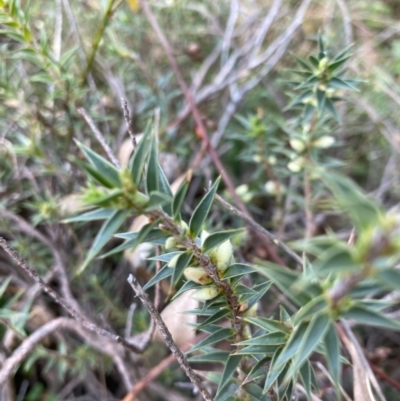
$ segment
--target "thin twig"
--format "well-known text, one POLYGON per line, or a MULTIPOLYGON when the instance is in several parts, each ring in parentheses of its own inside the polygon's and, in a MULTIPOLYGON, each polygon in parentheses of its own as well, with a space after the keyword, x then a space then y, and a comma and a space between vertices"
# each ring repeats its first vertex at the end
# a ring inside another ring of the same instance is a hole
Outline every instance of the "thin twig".
POLYGON ((121 168, 121 166, 118 160, 102 134, 98 129, 93 121, 84 108, 80 108, 79 107, 78 112, 84 118, 86 122, 89 126, 97 139, 105 151, 110 160, 117 168, 121 168))
POLYGON ((300 256, 290 249, 286 244, 281 241, 273 234, 257 223, 251 218, 244 214, 239 210, 218 195, 214 198, 224 207, 231 212, 239 217, 247 223, 250 227, 250 228, 266 237, 269 240, 279 247, 294 259, 297 263, 302 264, 303 262, 300 256))
MULTIPOLYGON (((153 381, 170 365, 176 360, 175 354, 171 354, 164 359, 149 371, 144 377, 140 379, 140 381, 136 383, 132 389, 121 401, 134 401, 138 396, 145 388, 149 384, 153 381)), ((190 348, 189 344, 183 347, 182 351, 185 351, 190 348)))
POLYGON ((0 388, 11 375, 17 367, 36 347, 45 337, 57 330, 64 328, 74 329, 76 326, 75 320, 68 318, 57 318, 39 328, 32 334, 24 340, 18 348, 14 350, 13 354, 4 361, 0 369, 0 388))
POLYGON ((150 314, 153 320, 155 321, 160 333, 168 347, 175 356, 180 365, 196 388, 198 389, 205 401, 212 401, 213 398, 196 375, 190 366, 184 353, 179 348, 174 341, 167 327, 155 307, 134 276, 132 274, 128 276, 128 281, 134 291, 150 314))
POLYGON ((136 137, 132 129, 132 122, 129 111, 127 101, 124 99, 122 99, 122 105, 124 117, 129 135, 132 141, 134 151, 136 150, 137 144, 136 137))
POLYGON ((44 281, 34 269, 28 265, 28 263, 20 256, 16 250, 12 248, 4 238, 0 237, 0 245, 5 251, 33 280, 37 282, 46 293, 50 295, 52 299, 63 307, 71 316, 75 318, 77 322, 87 329, 100 335, 108 338, 122 345, 129 350, 137 353, 141 352, 141 349, 123 338, 97 326, 97 325, 81 316, 81 314, 74 309, 70 304, 48 285, 44 281))

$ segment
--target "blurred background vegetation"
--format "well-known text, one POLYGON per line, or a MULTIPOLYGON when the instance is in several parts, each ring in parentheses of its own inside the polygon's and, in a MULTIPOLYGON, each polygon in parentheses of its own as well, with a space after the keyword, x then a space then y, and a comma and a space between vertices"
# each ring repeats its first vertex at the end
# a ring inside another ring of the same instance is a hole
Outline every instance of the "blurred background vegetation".
MULTIPOLYGON (((122 163, 126 162, 130 144, 121 104, 122 98, 128 102, 133 132, 140 134, 158 109, 161 161, 171 183, 189 168, 200 151, 201 137, 160 42, 137 1, 108 0, 0 1, 0 233, 64 296, 75 301, 89 317, 110 330, 123 334, 133 297, 125 282, 128 273, 133 270, 144 284, 154 274, 140 255, 119 254, 93 261, 83 276, 74 276, 100 226, 96 221, 83 225, 61 224, 61 220, 82 208, 76 195, 86 181, 80 167, 81 159, 74 138, 101 152, 101 147, 77 111, 81 106, 87 110, 122 163)), ((399 202, 400 100, 400 1, 328 0, 228 0, 218 1, 160 0, 149 3, 173 50, 173 54, 197 104, 209 136, 241 198, 258 222, 276 233, 284 242, 301 238, 304 230, 302 183, 287 167, 293 153, 289 141, 296 129, 292 124, 293 110, 284 110, 295 95, 288 82, 296 65, 291 52, 306 58, 315 50, 320 32, 331 55, 354 43, 348 64, 349 75, 362 79, 358 92, 348 92, 337 108, 339 123, 328 122, 324 128, 337 142, 323 154, 326 165, 337 166, 389 209, 399 202)), ((1 393, 4 400, 120 400, 129 389, 122 373, 129 365, 137 382, 168 353, 158 343, 122 368, 120 358, 97 340, 61 331, 36 348, 1 393)), ((22 339, 64 312, 47 298, 25 275, 16 273, 6 256, 0 253, 0 365, 22 339)), ((371 361, 400 384, 400 335, 363 328, 359 339, 371 361)), ((171 366, 138 397, 142 400, 184 400, 199 397, 184 387, 184 374, 171 366)), ((325 192, 316 187, 312 202, 316 235, 331 230, 348 239, 352 228, 331 205, 325 192)), ((218 174, 206 152, 195 170, 186 207, 189 214, 210 179, 218 174)), ((239 260, 266 257, 264 246, 249 235, 241 238, 239 260)), ((236 219, 217 207, 212 216, 214 227, 238 226, 236 219)), ((134 314, 133 334, 139 334, 148 328, 149 316, 139 308, 134 314)), ((382 381, 388 400, 399 399, 399 386, 382 381)), ((111 249, 120 243, 115 238, 107 247, 111 249)), ((268 302, 280 303, 275 292, 268 302)), ((220 193, 229 200, 229 193, 220 193)))

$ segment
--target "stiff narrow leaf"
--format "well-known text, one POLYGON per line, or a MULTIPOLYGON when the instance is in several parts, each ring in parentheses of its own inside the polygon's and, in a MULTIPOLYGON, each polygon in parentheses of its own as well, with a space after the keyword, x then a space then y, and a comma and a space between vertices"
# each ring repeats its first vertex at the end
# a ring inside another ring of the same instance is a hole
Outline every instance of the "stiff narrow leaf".
MULTIPOLYGON (((196 283, 192 281, 188 281, 181 286, 181 287, 175 294, 172 298, 173 299, 174 299, 184 292, 194 289, 199 289, 201 286, 201 284, 196 283)), ((170 270, 172 270, 171 268, 170 270)))
POLYGON ((321 295, 321 296, 313 298, 312 300, 305 305, 294 315, 293 320, 294 325, 298 325, 301 321, 306 320, 322 312, 327 309, 328 305, 325 295, 321 295))
POLYGON ((210 209, 216 193, 218 186, 220 182, 221 178, 219 177, 207 193, 200 202, 194 212, 190 220, 189 224, 189 228, 191 235, 195 238, 199 233, 202 228, 203 224, 206 219, 210 209))
POLYGON ((77 274, 81 274, 85 270, 88 265, 93 259, 100 251, 103 247, 121 226, 125 221, 129 213, 125 211, 116 210, 103 224, 94 241, 91 248, 88 253, 86 258, 84 262, 77 272, 77 274))
POLYGON ((115 167, 103 157, 96 153, 86 146, 80 142, 76 141, 77 144, 81 150, 82 150, 86 157, 96 170, 103 178, 108 184, 109 188, 117 187, 121 187, 121 182, 119 176, 118 169, 115 167))
POLYGON ((291 331, 289 326, 285 324, 280 321, 265 318, 261 317, 245 317, 243 320, 254 325, 259 327, 267 331, 268 332, 272 332, 279 331, 288 335, 291 331))
POLYGON ((232 329, 228 328, 221 328, 204 339, 197 344, 192 347, 188 352, 189 353, 193 352, 193 351, 201 349, 202 347, 211 345, 223 340, 228 340, 226 341, 232 342, 232 337, 233 333, 232 329))
POLYGON ((277 365, 276 362, 280 355, 282 350, 279 347, 274 354, 269 368, 267 378, 265 382, 264 387, 263 394, 266 394, 270 388, 278 378, 285 366, 284 364, 277 365))
POLYGON ((228 359, 225 366, 222 377, 217 390, 217 396, 223 389, 228 382, 229 380, 234 374, 236 370, 243 357, 242 355, 235 355, 231 354, 228 359))
POLYGON ((134 151, 129 168, 130 168, 132 179, 137 188, 141 180, 145 163, 147 157, 152 144, 152 137, 151 133, 152 129, 151 123, 148 123, 144 134, 136 149, 134 151))
POLYGON ((104 220, 109 218, 114 212, 114 211, 110 209, 106 209, 100 208, 102 209, 96 209, 79 215, 68 218, 63 220, 63 223, 67 223, 83 221, 88 222, 86 221, 104 220))
POLYGON ((311 399, 311 377, 310 368, 310 364, 308 361, 301 367, 299 372, 302 380, 305 391, 308 399, 311 399))
POLYGON ((340 351, 340 343, 334 323, 330 323, 330 326, 327 331, 324 338, 324 342, 326 353, 326 358, 329 370, 331 374, 332 379, 336 389, 337 395, 339 395, 340 389, 341 366, 340 351))
POLYGON ((367 308, 359 304, 356 304, 346 311, 342 313, 342 317, 355 320, 360 323, 367 325, 374 326, 391 330, 400 331, 400 321, 390 318, 380 313, 373 310, 367 308))
POLYGON ((209 235, 205 240, 202 246, 202 250, 203 252, 207 252, 228 240, 232 237, 243 232, 243 229, 233 229, 235 230, 230 230, 218 232, 209 235))
POLYGON ((174 286, 178 283, 183 274, 184 269, 188 266, 193 256, 193 252, 183 252, 178 258, 175 267, 171 270, 173 270, 173 273, 171 285, 174 286))
POLYGON ((177 218, 181 215, 180 214, 189 186, 189 182, 186 177, 185 179, 180 186, 177 191, 173 199, 172 206, 172 215, 175 220, 181 220, 177 218))
POLYGON ((219 362, 225 364, 231 354, 230 352, 226 351, 217 351, 213 352, 208 352, 200 355, 196 355, 189 358, 188 359, 189 362, 219 362))
POLYGON ((150 279, 143 288, 143 290, 147 290, 148 289, 155 284, 160 281, 171 276, 173 271, 166 265, 158 271, 157 274, 150 279))
POLYGON ((320 341, 324 336, 328 328, 330 327, 329 322, 330 322, 329 317, 326 313, 322 315, 317 315, 313 318, 308 326, 307 330, 304 335, 302 341, 293 358, 291 367, 288 374, 288 378, 292 377, 316 348, 320 341))
POLYGON ((274 332, 257 336, 247 340, 239 342, 237 345, 239 346, 258 345, 279 345, 285 343, 287 339, 287 335, 283 332, 277 331, 278 332, 274 332))
POLYGON ((147 165, 146 172, 146 182, 147 194, 151 194, 152 191, 159 191, 159 175, 158 168, 159 170, 158 161, 158 156, 156 140, 153 134, 152 138, 150 152, 147 165))
POLYGON ((238 263, 229 266, 222 276, 222 278, 227 279, 235 277, 243 276, 247 274, 255 273, 255 270, 249 265, 238 263))
POLYGON ((199 330, 209 325, 217 322, 231 313, 229 309, 221 309, 209 317, 203 322, 198 326, 197 325, 196 329, 199 330))

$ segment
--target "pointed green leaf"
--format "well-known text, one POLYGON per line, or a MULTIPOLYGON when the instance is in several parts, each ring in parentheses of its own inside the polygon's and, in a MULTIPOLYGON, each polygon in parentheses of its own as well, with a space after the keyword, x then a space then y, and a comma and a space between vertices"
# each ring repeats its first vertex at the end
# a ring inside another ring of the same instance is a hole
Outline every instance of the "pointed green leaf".
POLYGON ((204 354, 198 355, 193 356, 189 358, 188 359, 189 362, 219 362, 225 364, 231 354, 231 353, 227 351, 216 351, 214 352, 208 352, 204 354))
POLYGON ((306 320, 324 311, 328 308, 328 303, 325 294, 317 297, 313 298, 296 313, 292 319, 295 326, 301 322, 301 321, 306 320))
POLYGON ((141 140, 134 151, 131 161, 129 166, 133 182, 137 188, 141 180, 145 162, 152 144, 152 138, 151 131, 153 130, 150 121, 147 126, 144 134, 141 140))
POLYGON ((114 212, 114 210, 101 208, 102 209, 96 209, 79 215, 68 218, 63 220, 63 223, 67 223, 83 221, 87 221, 104 220, 109 218, 114 212))
POLYGON ((312 69, 308 63, 305 60, 294 54, 292 54, 296 61, 299 65, 299 66, 303 68, 307 71, 312 71, 312 69))
POLYGON ((83 162, 76 162, 85 172, 101 185, 107 188, 111 189, 115 188, 115 185, 106 177, 108 176, 104 176, 102 172, 90 164, 83 162))
POLYGON ((164 254, 154 256, 154 257, 147 258, 147 260, 151 260, 160 261, 166 263, 168 263, 173 258, 177 255, 181 254, 183 252, 172 252, 164 254))
POLYGON ((346 311, 342 313, 342 317, 355 320, 355 321, 366 325, 379 327, 391 330, 400 331, 400 321, 390 318, 380 313, 373 310, 367 308, 359 304, 356 304, 346 311))
POLYGON ((228 381, 234 374, 243 357, 242 355, 235 355, 231 354, 228 359, 225 366, 222 377, 217 390, 217 395, 220 393, 227 383, 228 381))
POLYGON ((234 277, 243 276, 247 274, 251 274, 256 272, 255 271, 250 265, 238 263, 237 263, 230 265, 227 270, 223 273, 222 278, 227 279, 233 278, 234 277))
POLYGON ((189 229, 191 234, 194 238, 197 237, 209 212, 217 190, 219 184, 221 179, 219 176, 218 178, 210 189, 200 202, 194 212, 190 220, 189 225, 189 229))
POLYGON ((309 60, 310 62, 313 66, 314 67, 318 69, 319 67, 319 60, 313 56, 309 56, 309 60))
MULTIPOLYGON (((172 298, 172 300, 176 298, 184 292, 194 289, 198 289, 203 285, 194 282, 192 281, 188 281, 182 285, 180 289, 176 292, 172 298)), ((187 313, 186 311, 185 313, 187 313)))
POLYGON ((146 172, 146 182, 147 194, 151 194, 152 191, 159 191, 160 184, 159 183, 159 173, 157 145, 154 135, 152 135, 152 141, 151 145, 150 154, 148 160, 146 172))
POLYGON ((309 322, 302 322, 294 331, 290 337, 289 340, 283 349, 276 361, 276 365, 284 364, 291 358, 295 355, 299 348, 303 340, 305 334, 309 325, 309 322))
POLYGON ((171 269, 166 265, 158 271, 149 281, 143 288, 143 290, 146 290, 160 281, 171 276, 173 272, 173 270, 171 269))
POLYGON ((317 89, 316 93, 317 103, 318 112, 321 113, 323 110, 325 105, 326 93, 325 91, 320 91, 322 90, 317 89))
POLYGON ((337 395, 339 395, 340 389, 339 387, 341 375, 340 345, 340 341, 338 337, 335 325, 331 322, 329 327, 325 335, 324 342, 326 353, 326 358, 329 370, 331 374, 332 379, 336 389, 337 395))
POLYGON ((173 275, 171 285, 174 286, 178 283, 183 274, 184 269, 188 266, 193 256, 193 252, 189 251, 190 252, 185 252, 180 255, 177 260, 175 268, 171 269, 173 270, 173 275))
POLYGON ((339 78, 335 77, 330 79, 327 86, 328 88, 332 88, 336 89, 337 88, 342 89, 346 89, 356 91, 358 92, 359 90, 354 86, 346 80, 343 80, 339 78))
POLYGON ((382 213, 377 203, 365 195, 354 182, 347 178, 338 174, 321 170, 320 177, 332 192, 340 206, 348 214, 355 224, 360 230, 369 226, 379 223, 379 220, 382 213))
POLYGON ((258 345, 279 345, 285 343, 287 339, 287 335, 283 332, 277 331, 278 332, 274 332, 257 336, 247 340, 242 341, 236 344, 239 346, 258 345))
POLYGON ((207 252, 221 244, 226 241, 230 239, 230 238, 243 232, 244 229, 235 229, 233 230, 229 230, 218 232, 211 234, 207 237, 202 245, 202 250, 203 252, 207 252))
POLYGON ((174 197, 172 205, 172 213, 174 220, 177 220, 180 215, 181 210, 189 187, 189 182, 186 177, 182 183, 181 184, 174 197))
POLYGON ((340 122, 340 119, 336 109, 331 99, 327 97, 325 99, 325 107, 328 112, 334 117, 336 121, 340 122))
POLYGON ((341 67, 350 57, 350 55, 348 55, 340 59, 334 60, 330 63, 328 64, 328 68, 329 72, 333 72, 334 71, 341 67))
POLYGON ((354 261, 350 248, 346 245, 342 243, 338 243, 333 246, 320 254, 320 255, 316 262, 314 262, 314 267, 318 274, 322 275, 326 275, 332 273, 336 274, 345 273, 359 272, 362 266, 354 261))
POLYGON ((374 278, 386 287, 392 290, 399 291, 400 291, 400 270, 399 270, 395 268, 391 268, 393 269, 388 269, 379 271, 375 276, 374 278))
POLYGON ((243 320, 247 322, 257 326, 269 332, 274 332, 278 330, 279 331, 288 335, 291 331, 289 326, 279 321, 271 319, 269 319, 261 317, 245 317, 243 320))
POLYGON ((308 399, 311 399, 311 383, 310 364, 308 360, 300 369, 300 374, 303 384, 306 394, 308 399))
POLYGON ((1 299, 5 292, 12 278, 12 276, 10 276, 5 279, 4 280, 0 287, 0 299, 1 299))
POLYGON ((78 275, 82 273, 93 259, 100 251, 103 247, 121 226, 125 221, 129 213, 125 211, 116 210, 103 224, 94 241, 91 248, 88 253, 86 258, 84 262, 77 272, 76 274, 78 275))
POLYGON ((230 328, 221 328, 204 339, 197 344, 192 347, 188 352, 189 353, 194 352, 192 351, 198 350, 205 346, 211 345, 220 341, 225 340, 232 342, 233 340, 232 336, 234 331, 230 328))
POLYGON ((269 368, 267 378, 265 382, 264 387, 263 394, 266 394, 270 388, 278 378, 285 366, 284 364, 276 365, 276 361, 279 357, 281 353, 282 349, 278 348, 274 354, 269 368))
POLYGON ((220 320, 230 314, 230 310, 225 308, 218 311, 209 317, 203 322, 198 326, 197 325, 196 329, 199 330, 203 328, 220 320))
POLYGON ((156 209, 160 208, 158 207, 163 207, 170 204, 172 200, 172 198, 168 195, 158 191, 152 191, 150 195, 149 203, 146 207, 146 211, 150 211, 156 209))
POLYGON ((251 356, 255 355, 272 356, 278 347, 275 345, 251 345, 242 348, 236 351, 234 355, 251 355, 251 356))
POLYGON ((95 168, 99 174, 100 173, 103 178, 108 184, 109 188, 117 187, 121 187, 121 181, 120 181, 118 169, 105 159, 80 142, 76 141, 77 144, 81 150, 82 150, 86 157, 95 168))
POLYGON ((311 321, 303 337, 303 339, 293 358, 293 361, 288 373, 288 378, 291 378, 304 363, 314 350, 324 336, 327 330, 330 326, 329 324, 330 320, 328 314, 324 314, 320 315, 316 315, 311 321))

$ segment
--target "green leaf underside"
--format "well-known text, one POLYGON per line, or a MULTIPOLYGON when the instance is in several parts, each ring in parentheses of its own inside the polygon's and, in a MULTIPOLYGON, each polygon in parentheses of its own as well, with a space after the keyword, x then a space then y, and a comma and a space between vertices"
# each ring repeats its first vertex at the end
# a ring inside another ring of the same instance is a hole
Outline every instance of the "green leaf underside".
POLYGON ((326 332, 329 327, 330 320, 328 315, 324 314, 325 315, 316 315, 311 321, 304 336, 299 348, 293 358, 291 366, 288 373, 288 378, 293 376, 311 354, 324 336, 326 332))
POLYGON ((94 241, 91 248, 88 253, 86 258, 84 262, 80 268, 77 272, 77 274, 81 274, 86 268, 93 259, 100 251, 103 247, 121 226, 125 221, 129 213, 125 211, 116 210, 103 224, 94 241))
POLYGON ((181 278, 183 274, 184 269, 188 266, 193 256, 193 252, 189 251, 181 254, 178 258, 175 266, 172 270, 173 270, 172 281, 172 286, 175 286, 181 278))
POLYGON ((205 240, 202 246, 202 250, 203 252, 207 252, 228 240, 232 237, 238 234, 243 232, 243 229, 233 229, 235 230, 230 230, 218 232, 209 235, 205 240))
POLYGON ((221 309, 214 314, 209 317, 203 322, 198 326, 197 325, 197 330, 201 329, 205 327, 210 324, 212 324, 218 321, 226 316, 230 314, 230 313, 229 309, 221 309))
POLYGON ((207 193, 200 202, 193 213, 189 223, 189 228, 190 232, 193 237, 197 237, 199 233, 208 214, 214 199, 218 186, 220 182, 221 178, 219 177, 207 193))
POLYGON ((202 347, 208 345, 206 346, 211 345, 220 341, 225 340, 231 342, 233 341, 232 336, 233 334, 233 330, 229 328, 221 328, 215 332, 210 335, 206 338, 195 345, 187 352, 189 353, 201 349, 202 347))
POLYGON ((217 351, 213 352, 208 352, 204 354, 198 355, 193 356, 188 358, 189 363, 190 362, 218 362, 223 363, 225 364, 231 354, 227 351, 217 351))
POLYGON ((132 179, 137 188, 141 180, 145 162, 152 144, 152 137, 151 132, 153 129, 151 123, 149 122, 146 127, 145 132, 141 140, 134 151, 132 159, 131 158, 130 168, 132 179))
POLYGON ((277 331, 278 332, 274 332, 258 336, 241 342, 237 344, 238 346, 257 345, 279 345, 285 343, 287 339, 287 335, 283 332, 277 331))
POLYGON ((95 167, 96 171, 109 183, 109 188, 117 187, 121 187, 121 182, 119 176, 118 169, 109 162, 101 156, 93 151, 89 148, 80 142, 76 141, 77 144, 91 164, 95 167))
POLYGON ((222 278, 227 279, 248 274, 255 273, 255 271, 252 266, 246 264, 236 263, 229 266, 222 276, 222 278))
POLYGON ((189 183, 186 178, 181 184, 176 193, 173 199, 172 206, 172 214, 174 219, 177 220, 177 219, 180 215, 181 210, 189 187, 189 183))
POLYGON ((143 288, 143 290, 147 290, 148 289, 155 284, 160 281, 171 276, 173 271, 171 271, 173 270, 166 265, 164 267, 159 270, 160 271, 150 279, 143 288))
POLYGON ((390 318, 380 313, 373 310, 367 308, 358 304, 359 305, 355 305, 346 311, 342 313, 342 317, 354 320, 365 325, 374 326, 391 330, 400 331, 400 321, 390 318))
POLYGON ((284 324, 280 321, 259 317, 245 317, 244 320, 245 321, 249 323, 253 324, 269 332, 272 332, 279 331, 288 335, 291 331, 290 327, 287 326, 289 325, 284 324))
POLYGON ((326 353, 326 358, 329 370, 334 383, 337 394, 338 395, 340 391, 339 385, 340 381, 341 373, 340 347, 340 341, 338 337, 334 323, 331 323, 325 335, 324 342, 326 353))
POLYGON ((74 222, 85 221, 85 222, 89 221, 104 220, 109 218, 114 212, 114 210, 101 208, 102 209, 96 209, 76 216, 70 217, 66 219, 63 220, 64 223, 69 223, 74 222))
POLYGON ((217 397, 227 383, 230 378, 232 377, 236 370, 243 357, 243 356, 239 355, 235 355, 231 354, 228 359, 225 366, 222 377, 217 390, 217 397))

